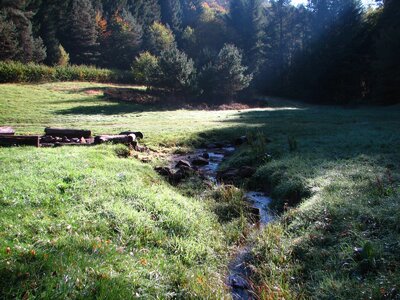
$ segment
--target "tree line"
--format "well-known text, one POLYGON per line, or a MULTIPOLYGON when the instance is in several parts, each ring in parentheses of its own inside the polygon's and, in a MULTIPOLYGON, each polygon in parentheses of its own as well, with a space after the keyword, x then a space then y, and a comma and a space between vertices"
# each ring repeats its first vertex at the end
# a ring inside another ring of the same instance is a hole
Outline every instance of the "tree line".
POLYGON ((132 70, 137 81, 173 91, 216 100, 233 97, 239 93, 252 93, 284 96, 304 99, 318 103, 369 103, 390 104, 400 102, 400 3, 395 0, 377 1, 377 9, 366 9, 359 0, 308 0, 307 5, 295 6, 288 0, 113 0, 0 0, 0 60, 43 63, 49 65, 85 64, 106 68, 132 70))

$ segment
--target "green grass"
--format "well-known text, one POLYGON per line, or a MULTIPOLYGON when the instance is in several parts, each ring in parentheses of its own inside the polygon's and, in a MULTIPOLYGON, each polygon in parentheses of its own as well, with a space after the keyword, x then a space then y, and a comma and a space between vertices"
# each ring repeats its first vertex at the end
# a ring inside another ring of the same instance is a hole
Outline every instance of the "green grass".
POLYGON ((0 195, 1 218, 0 225, 0 292, 7 298, 22 298, 26 295, 39 298, 80 298, 91 297, 113 299, 125 299, 134 297, 153 298, 205 298, 222 297, 226 292, 222 283, 226 260, 224 250, 227 246, 222 235, 223 229, 209 205, 201 201, 181 195, 157 176, 149 165, 144 165, 133 159, 119 159, 115 154, 112 147, 105 147, 62 149, 2 149, 0 155, 2 169, 0 195))
MULTIPOLYGON (((254 283, 263 299, 367 299, 394 299, 399 290, 400 190, 400 107, 347 109, 338 107, 299 106, 286 101, 270 102, 274 108, 260 110, 226 111, 169 110, 162 107, 147 107, 105 101, 101 96, 88 91, 100 90, 109 85, 88 83, 58 83, 35 85, 0 84, 0 124, 15 126, 18 133, 42 133, 45 126, 57 126, 92 129, 95 133, 117 133, 122 130, 139 130, 145 133, 145 143, 168 150, 188 147, 212 140, 230 140, 245 133, 250 134, 250 145, 241 147, 223 167, 249 165, 257 166, 257 173, 244 184, 254 189, 266 190, 274 197, 273 207, 282 212, 286 202, 291 207, 254 239, 254 283), (354 248, 363 249, 360 254, 354 254, 354 248)), ((242 237, 240 232, 245 230, 236 195, 229 196, 229 191, 208 191, 204 200, 201 183, 189 182, 173 189, 152 171, 152 167, 132 159, 116 158, 115 147, 103 146, 90 148, 40 149, 26 148, 0 150, 1 173, 0 178, 0 286, 3 293, 22 298, 25 293, 37 298, 81 298, 85 297, 114 298, 136 297, 136 292, 144 298, 221 298, 227 295, 223 283, 228 250, 242 237), (227 220, 222 217, 230 213, 233 217, 227 220)))

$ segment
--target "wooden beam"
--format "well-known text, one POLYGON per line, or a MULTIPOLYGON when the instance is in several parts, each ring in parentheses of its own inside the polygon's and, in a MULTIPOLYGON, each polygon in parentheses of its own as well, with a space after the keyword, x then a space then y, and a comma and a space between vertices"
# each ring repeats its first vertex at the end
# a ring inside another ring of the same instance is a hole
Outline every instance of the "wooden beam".
POLYGON ((92 134, 93 133, 89 130, 72 129, 58 128, 54 128, 47 127, 45 130, 46 135, 53 136, 62 137, 66 136, 68 138, 79 138, 83 137, 86 138, 90 138, 92 134))
POLYGON ((9 136, 4 135, 0 136, 0 145, 3 146, 32 146, 39 147, 40 145, 39 140, 40 142, 40 136, 9 136))

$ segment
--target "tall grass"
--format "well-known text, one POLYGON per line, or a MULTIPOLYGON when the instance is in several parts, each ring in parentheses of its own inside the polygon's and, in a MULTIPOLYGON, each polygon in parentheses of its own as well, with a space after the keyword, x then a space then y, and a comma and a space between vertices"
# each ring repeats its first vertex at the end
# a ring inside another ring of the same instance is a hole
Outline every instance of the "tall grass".
POLYGON ((127 71, 103 69, 90 66, 79 66, 75 65, 65 66, 59 66, 51 67, 32 63, 24 64, 20 62, 7 61, 0 61, 0 83, 30 83, 45 82, 68 81, 82 81, 120 83, 132 83, 133 79, 131 73, 127 71))

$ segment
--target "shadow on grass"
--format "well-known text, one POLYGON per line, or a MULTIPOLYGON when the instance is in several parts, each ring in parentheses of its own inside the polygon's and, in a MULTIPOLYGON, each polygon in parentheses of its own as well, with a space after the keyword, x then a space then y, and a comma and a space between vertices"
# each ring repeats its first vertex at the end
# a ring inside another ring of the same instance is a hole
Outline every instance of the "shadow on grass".
MULTIPOLYGON (((91 106, 83 105, 58 111, 57 113, 63 115, 71 114, 90 115, 103 115, 122 114, 148 111, 152 112, 163 111, 172 111, 181 109, 190 110, 202 110, 206 111, 213 110, 232 110, 263 109, 270 105, 266 110, 274 111, 285 110, 293 110, 300 109, 294 101, 290 102, 283 100, 272 98, 268 99, 244 98, 224 102, 207 99, 186 97, 182 95, 174 95, 161 90, 153 90, 147 91, 141 86, 134 87, 130 86, 127 87, 123 86, 114 87, 95 86, 89 87, 65 90, 66 93, 85 93, 94 97, 87 100, 77 99, 67 100, 59 103, 79 103, 84 102, 88 103, 93 102, 104 102, 104 105, 95 105, 91 106)), ((254 119, 254 115, 249 117, 254 119)))
MULTIPOLYGON (((157 109, 150 109, 147 107, 140 105, 121 103, 116 103, 107 101, 108 104, 103 105, 77 106, 72 108, 60 110, 56 111, 57 114, 62 115, 117 115, 137 113, 141 113, 145 111, 157 111, 157 109)), ((70 103, 82 103, 82 98, 76 101, 72 100, 68 101, 70 103)), ((89 101, 92 102, 99 102, 98 98, 96 101, 89 101)))

